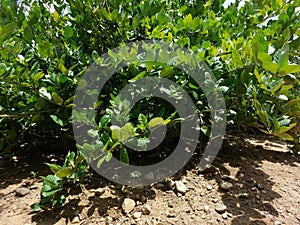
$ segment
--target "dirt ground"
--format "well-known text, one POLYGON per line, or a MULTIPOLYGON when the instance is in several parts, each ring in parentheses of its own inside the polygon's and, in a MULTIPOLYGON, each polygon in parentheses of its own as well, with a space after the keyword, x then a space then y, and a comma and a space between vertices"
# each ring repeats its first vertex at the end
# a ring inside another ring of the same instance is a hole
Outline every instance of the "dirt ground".
POLYGON ((178 193, 169 186, 167 182, 140 189, 132 189, 113 184, 97 176, 93 176, 85 181, 81 187, 77 186, 71 187, 71 194, 64 206, 50 211, 32 212, 30 205, 39 201, 40 191, 42 184, 39 176, 51 173, 44 162, 62 161, 62 157, 57 154, 42 155, 38 149, 24 154, 19 153, 8 158, 1 157, 0 162, 0 225, 18 225, 33 224, 44 225, 55 224, 59 225, 64 224, 135 224, 146 225, 193 224, 197 225, 208 224, 225 224, 240 225, 255 224, 262 225, 266 224, 277 225, 284 224, 289 225, 300 224, 300 157, 295 156, 290 153, 286 144, 280 140, 269 137, 231 137, 226 140, 225 147, 221 150, 212 167, 200 175, 198 172, 196 159, 189 163, 183 173, 175 175, 172 180, 181 180, 189 190, 184 194, 178 193), (125 215, 121 209, 122 201, 128 197, 135 200, 137 204, 133 211, 125 215), (30 193, 22 197, 16 196, 16 188, 24 186, 30 189, 30 193), (146 203, 150 208, 150 215, 143 214, 136 220, 133 216, 135 212, 141 212, 146 203), (216 204, 224 204, 227 208, 225 213, 219 213, 215 211, 216 204), (219 187, 226 181, 234 185, 226 191, 219 187))

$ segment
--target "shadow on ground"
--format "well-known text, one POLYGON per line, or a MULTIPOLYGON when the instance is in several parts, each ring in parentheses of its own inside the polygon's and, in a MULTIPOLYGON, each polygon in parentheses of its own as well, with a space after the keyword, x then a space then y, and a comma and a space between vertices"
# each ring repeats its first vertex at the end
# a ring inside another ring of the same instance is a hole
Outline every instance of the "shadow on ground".
MULTIPOLYGON (((271 202, 276 199, 283 197, 273 189, 274 183, 273 178, 263 171, 261 166, 264 160, 272 163, 287 166, 298 166, 294 163, 300 163, 300 158, 286 151, 282 151, 282 141, 268 136, 268 140, 272 140, 272 142, 266 142, 266 137, 254 137, 259 141, 255 144, 242 138, 238 138, 230 137, 225 146, 219 154, 214 164, 218 169, 216 175, 211 177, 211 173, 204 176, 208 179, 216 179, 219 184, 225 181, 227 181, 235 185, 228 192, 220 190, 219 191, 223 193, 222 200, 227 207, 229 212, 234 215, 231 225, 250 224, 266 225, 266 223, 262 221, 267 215, 278 217, 280 213, 272 206, 271 202), (231 172, 227 169, 230 168, 234 170, 235 176, 229 176, 231 172), (273 150, 277 148, 279 150, 273 150)), ((274 169, 275 174, 278 170, 274 169)))

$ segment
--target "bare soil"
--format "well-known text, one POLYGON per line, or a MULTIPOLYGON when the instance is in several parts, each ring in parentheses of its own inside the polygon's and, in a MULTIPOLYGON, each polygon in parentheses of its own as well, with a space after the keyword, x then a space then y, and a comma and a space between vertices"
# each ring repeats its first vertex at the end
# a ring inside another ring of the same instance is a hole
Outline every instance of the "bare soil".
POLYGON ((81 186, 75 185, 70 187, 71 194, 67 199, 66 204, 62 207, 51 210, 47 210, 35 213, 30 209, 30 205, 39 201, 40 191, 43 181, 38 177, 51 172, 43 162, 61 162, 64 156, 59 154, 42 154, 42 150, 21 152, 8 158, 0 158, 0 225, 15 225, 36 224, 41 225, 58 224, 138 224, 143 225, 194 224, 198 225, 205 224, 226 224, 239 225, 256 224, 260 225, 269 224, 284 224, 289 225, 300 224, 300 157, 291 154, 285 142, 271 137, 248 137, 228 137, 224 147, 214 162, 212 167, 200 175, 197 167, 198 159, 192 160, 181 173, 175 175, 172 180, 180 180, 188 187, 188 192, 183 195, 176 192, 165 183, 158 184, 140 189, 123 188, 119 185, 111 183, 95 175, 84 181, 81 186), (133 198, 138 203, 132 212, 126 215, 122 213, 121 206, 125 197, 133 198), (149 205, 151 209, 150 215, 143 215, 137 219, 132 218, 134 213, 142 210, 143 204, 149 205), (15 190, 22 185, 31 188, 30 193, 22 197, 16 196, 15 190), (227 205, 226 215, 217 213, 215 209, 216 204, 221 204, 227 205), (227 181, 234 185, 227 191, 223 191, 220 187, 221 183, 227 181), (105 193, 98 195, 99 188, 105 193))

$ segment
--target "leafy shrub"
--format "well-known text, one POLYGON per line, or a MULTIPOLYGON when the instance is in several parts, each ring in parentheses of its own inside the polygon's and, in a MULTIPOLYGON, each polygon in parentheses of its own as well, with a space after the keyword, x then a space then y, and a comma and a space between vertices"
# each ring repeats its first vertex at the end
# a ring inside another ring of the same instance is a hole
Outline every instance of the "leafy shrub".
POLYGON ((63 205, 67 196, 64 195, 68 194, 64 188, 64 187, 68 182, 73 181, 73 184, 77 182, 86 175, 87 165, 85 161, 83 156, 78 152, 77 155, 73 152, 69 152, 65 159, 63 166, 58 166, 60 165, 46 163, 54 174, 53 175, 49 175, 45 177, 41 177, 43 180, 43 186, 41 190, 40 203, 36 203, 30 206, 34 211, 38 211, 42 209, 45 209, 63 205))

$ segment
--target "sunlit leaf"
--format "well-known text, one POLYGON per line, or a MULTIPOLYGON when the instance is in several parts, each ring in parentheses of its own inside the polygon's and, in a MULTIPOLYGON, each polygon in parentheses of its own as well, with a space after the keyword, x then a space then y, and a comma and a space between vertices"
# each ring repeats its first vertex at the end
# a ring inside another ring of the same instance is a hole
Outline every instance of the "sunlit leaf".
POLYGON ((56 123, 61 126, 64 126, 64 124, 63 120, 58 117, 55 115, 50 115, 51 119, 56 123))

